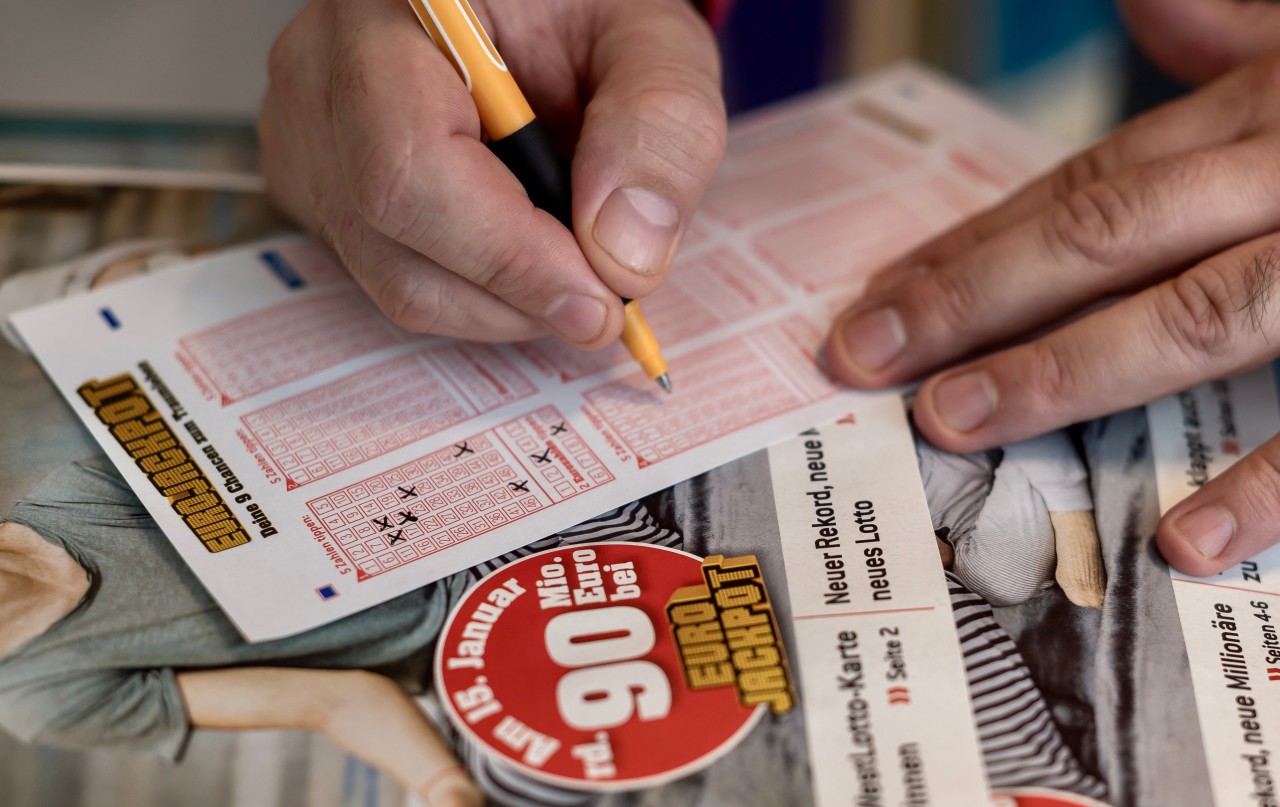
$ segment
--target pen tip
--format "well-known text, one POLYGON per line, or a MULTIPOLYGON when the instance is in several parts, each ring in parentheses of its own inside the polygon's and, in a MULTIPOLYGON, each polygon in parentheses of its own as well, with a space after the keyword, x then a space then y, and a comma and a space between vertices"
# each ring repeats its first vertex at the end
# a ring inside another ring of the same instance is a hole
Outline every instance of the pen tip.
POLYGON ((655 380, 667 394, 672 394, 672 384, 669 375, 664 373, 655 380))

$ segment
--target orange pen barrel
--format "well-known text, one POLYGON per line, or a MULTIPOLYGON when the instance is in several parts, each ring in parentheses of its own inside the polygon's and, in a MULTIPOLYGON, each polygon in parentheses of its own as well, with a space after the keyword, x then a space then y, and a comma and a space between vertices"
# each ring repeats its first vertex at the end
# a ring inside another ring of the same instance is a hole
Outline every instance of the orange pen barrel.
POLYGON ((421 23, 463 79, 476 105, 483 128, 493 141, 501 140, 525 127, 535 119, 535 115, 467 0, 409 0, 421 23))

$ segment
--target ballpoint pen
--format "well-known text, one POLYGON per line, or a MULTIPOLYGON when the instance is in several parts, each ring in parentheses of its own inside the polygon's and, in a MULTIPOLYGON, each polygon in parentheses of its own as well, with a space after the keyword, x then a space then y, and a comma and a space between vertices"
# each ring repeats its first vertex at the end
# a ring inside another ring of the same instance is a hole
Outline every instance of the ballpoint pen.
MULTIPOLYGON (((522 184, 534 205, 552 214, 567 227, 573 229, 569 185, 546 135, 535 115, 467 0, 408 0, 419 20, 465 83, 476 105, 483 128, 490 140, 490 148, 522 184)), ((621 341, 646 373, 670 394, 672 388, 667 366, 658 344, 637 302, 623 297, 625 315, 621 341)))

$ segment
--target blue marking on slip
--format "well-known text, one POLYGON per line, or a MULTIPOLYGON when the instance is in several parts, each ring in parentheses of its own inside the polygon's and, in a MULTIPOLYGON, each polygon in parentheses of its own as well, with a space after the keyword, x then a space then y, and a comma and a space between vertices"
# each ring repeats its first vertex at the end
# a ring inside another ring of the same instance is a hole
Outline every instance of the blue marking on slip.
POLYGON ((321 596, 322 600, 329 600, 339 596, 339 593, 335 587, 331 585, 326 585, 317 589, 317 593, 321 596))
POLYGON ((260 258, 268 267, 288 288, 297 289, 304 287, 306 283, 303 279, 278 252, 268 250, 260 253, 260 258))
POLYGON ((111 309, 105 307, 100 309, 100 314, 103 319, 112 330, 118 330, 121 326, 120 321, 111 309))

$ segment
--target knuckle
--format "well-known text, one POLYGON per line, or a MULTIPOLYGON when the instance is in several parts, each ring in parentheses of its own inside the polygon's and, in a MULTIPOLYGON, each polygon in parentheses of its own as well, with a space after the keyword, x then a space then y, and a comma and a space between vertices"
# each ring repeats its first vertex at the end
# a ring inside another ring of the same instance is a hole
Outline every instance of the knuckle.
POLYGON ((983 293, 972 277, 961 271, 942 269, 927 274, 908 286, 906 293, 912 294, 911 286, 915 286, 914 294, 918 295, 920 310, 928 312, 929 318, 943 325, 945 332, 952 334, 963 333, 972 326, 974 317, 980 313, 983 293))
POLYGON ((1183 358, 1197 366, 1206 358, 1217 358, 1228 354, 1239 331, 1238 313, 1239 309, 1229 283, 1221 272, 1207 265, 1202 265, 1177 277, 1164 287, 1167 291, 1157 303, 1157 312, 1163 331, 1173 343, 1183 358))
POLYGON ((430 281, 429 273, 415 270, 396 258, 390 257, 365 266, 363 270, 366 277, 377 278, 373 299, 388 320, 401 329, 415 333, 438 334, 443 324, 446 312, 450 310, 448 294, 444 284, 430 281))
POLYGON ((1019 383, 1029 395, 1040 401, 1039 411, 1055 411, 1065 403, 1075 400, 1081 389, 1081 380, 1079 374, 1080 362, 1073 359, 1065 345, 1059 341, 1041 339, 1016 350, 1027 351, 1020 364, 1025 372, 1019 373, 1019 383))
POLYGON ((1082 152, 1072 157, 1065 162, 1051 175, 1050 182, 1052 197, 1057 200, 1065 200, 1078 190, 1105 179, 1109 173, 1109 167, 1099 149, 1094 148, 1082 152))
MULTIPOLYGON (((524 250, 514 246, 502 247, 492 246, 486 250, 487 254, 480 255, 480 265, 491 267, 481 285, 488 291, 499 298, 513 303, 528 296, 530 292, 546 288, 546 284, 537 276, 536 265, 524 250)), ((524 307, 517 304, 518 309, 524 307)))
POLYGON ((672 71, 670 78, 656 77, 662 87, 651 87, 638 91, 624 102, 635 120, 633 134, 638 150, 652 156, 677 173, 702 181, 709 177, 718 165, 727 147, 727 126, 723 104, 681 71, 672 71))
POLYGON ((1088 264, 1109 267, 1125 263, 1136 255, 1141 239, 1143 224, 1141 212, 1146 206, 1147 184, 1141 180, 1122 183, 1096 182, 1079 189, 1054 205, 1044 220, 1044 237, 1051 250, 1070 258, 1081 259, 1088 264))
POLYGON ((1241 496, 1246 504, 1248 514, 1252 517, 1270 523, 1280 516, 1280 448, 1265 446, 1251 454, 1242 479, 1235 487, 1237 494, 1241 496))
POLYGON ((360 144, 354 163, 355 167, 350 179, 352 201, 359 214, 380 232, 398 242, 415 229, 422 210, 422 201, 413 192, 422 167, 415 158, 415 150, 411 144, 387 139, 381 139, 360 144))

